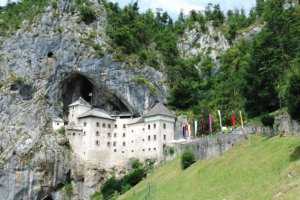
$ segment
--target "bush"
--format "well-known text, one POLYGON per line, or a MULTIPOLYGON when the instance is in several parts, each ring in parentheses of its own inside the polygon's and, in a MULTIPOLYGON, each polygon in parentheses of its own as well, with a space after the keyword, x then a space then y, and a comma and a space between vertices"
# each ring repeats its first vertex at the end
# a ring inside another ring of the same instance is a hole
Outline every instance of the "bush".
POLYGON ((91 23, 95 20, 96 20, 96 16, 95 12, 91 7, 87 6, 82 6, 79 8, 80 14, 79 22, 80 21, 82 21, 86 23, 86 24, 90 24, 91 23))
POLYGON ((295 161, 300 159, 300 146, 297 146, 294 150, 292 154, 290 155, 290 159, 291 161, 295 161))
POLYGON ((142 165, 142 163, 138 160, 140 159, 134 159, 131 163, 131 165, 133 169, 137 169, 141 167, 142 165))
POLYGON ((71 198, 73 195, 73 188, 72 183, 67 183, 65 186, 65 192, 67 196, 71 198))
POLYGON ((182 169, 186 169, 187 168, 195 162, 195 156, 193 152, 189 151, 185 151, 182 156, 181 161, 182 169))
POLYGON ((292 119, 297 120, 299 123, 300 121, 300 111, 299 113, 300 107, 300 71, 293 73, 289 76, 289 78, 287 88, 287 102, 288 112, 292 119))
POLYGON ((132 186, 134 186, 141 181, 146 174, 144 169, 137 169, 133 171, 128 174, 121 179, 122 185, 124 185, 128 184, 132 186))
POLYGON ((0 88, 4 85, 3 82, 0 81, 0 88))
POLYGON ((173 147, 172 146, 169 150, 169 152, 172 156, 173 155, 175 151, 173 147))
POLYGON ((65 135, 65 127, 63 127, 65 126, 61 127, 58 131, 60 134, 65 135))
POLYGON ((123 194, 132 188, 133 187, 129 184, 125 184, 127 185, 122 185, 121 192, 121 194, 123 194))
POLYGON ((268 126, 272 128, 274 123, 274 116, 267 113, 263 114, 260 118, 260 119, 264 126, 268 126))
POLYGON ((102 195, 103 193, 103 198, 105 199, 111 195, 114 194, 115 191, 121 191, 121 185, 119 180, 118 180, 114 177, 113 177, 109 179, 102 185, 101 190, 102 195))

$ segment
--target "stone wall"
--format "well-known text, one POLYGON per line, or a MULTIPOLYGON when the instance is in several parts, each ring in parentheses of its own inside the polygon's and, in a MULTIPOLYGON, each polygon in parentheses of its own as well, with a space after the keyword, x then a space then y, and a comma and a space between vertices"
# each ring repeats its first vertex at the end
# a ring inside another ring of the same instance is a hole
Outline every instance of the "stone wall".
POLYGON ((245 128, 239 127, 238 127, 232 132, 235 134, 254 134, 262 136, 273 136, 279 134, 291 134, 293 135, 300 134, 300 125, 296 121, 291 119, 288 114, 287 112, 280 112, 282 113, 275 114, 275 119, 273 127, 265 127, 260 121, 251 124, 247 124, 243 127, 245 128))
POLYGON ((194 152, 195 155, 197 160, 202 160, 215 157, 220 156, 228 150, 233 146, 245 138, 245 136, 244 135, 236 134, 220 134, 222 135, 218 135, 210 137, 202 138, 195 140, 178 144, 172 144, 174 145, 166 148, 167 150, 174 147, 174 151, 175 150, 173 155, 167 154, 169 155, 165 155, 165 161, 168 161, 173 159, 180 154, 188 150, 194 152))

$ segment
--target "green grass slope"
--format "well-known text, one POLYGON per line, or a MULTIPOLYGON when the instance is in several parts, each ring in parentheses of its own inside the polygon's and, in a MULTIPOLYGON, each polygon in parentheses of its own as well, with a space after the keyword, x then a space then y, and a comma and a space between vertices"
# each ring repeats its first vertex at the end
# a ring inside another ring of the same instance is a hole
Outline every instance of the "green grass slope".
POLYGON ((224 199, 228 200, 235 199, 243 200, 248 199, 292 199, 300 199, 300 141, 300 137, 290 136, 281 138, 278 136, 270 138, 264 137, 252 136, 250 146, 246 140, 238 144, 228 151, 221 157, 202 161, 198 161, 186 170, 182 170, 180 166, 180 157, 178 157, 141 182, 123 195, 120 199, 144 199, 148 192, 147 186, 150 184, 150 193, 151 199, 160 200, 165 200, 170 199, 174 200, 183 199, 193 199, 197 200, 204 199, 216 199, 220 200, 224 199))

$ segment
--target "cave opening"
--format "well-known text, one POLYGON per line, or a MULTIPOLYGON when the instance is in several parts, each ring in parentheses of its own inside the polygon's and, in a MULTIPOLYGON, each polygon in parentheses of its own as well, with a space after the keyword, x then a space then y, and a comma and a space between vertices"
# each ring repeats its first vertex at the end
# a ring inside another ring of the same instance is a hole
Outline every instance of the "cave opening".
POLYGON ((122 113, 128 113, 129 111, 128 107, 123 103, 119 97, 115 94, 107 89, 101 85, 94 84, 89 78, 81 74, 77 73, 71 75, 62 82, 62 92, 63 108, 64 112, 68 110, 68 105, 76 101, 81 97, 89 103, 94 107, 103 109, 113 114, 122 113), (92 93, 92 97, 88 94, 92 93))
POLYGON ((74 74, 65 80, 62 85, 62 95, 64 108, 66 109, 68 105, 69 105, 80 98, 78 97, 81 97, 88 102, 91 103, 91 98, 89 95, 89 93, 93 93, 94 87, 92 83, 84 76, 79 74, 74 74))
POLYGON ((47 56, 49 57, 47 58, 52 58, 53 57, 53 53, 52 52, 48 52, 47 56))

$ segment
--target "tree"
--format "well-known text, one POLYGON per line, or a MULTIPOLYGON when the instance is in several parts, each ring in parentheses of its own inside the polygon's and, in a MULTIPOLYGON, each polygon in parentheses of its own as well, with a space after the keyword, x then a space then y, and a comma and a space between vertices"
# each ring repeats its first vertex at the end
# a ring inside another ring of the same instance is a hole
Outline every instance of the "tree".
POLYGON ((300 122, 300 81, 300 72, 299 70, 295 72, 291 74, 290 74, 287 87, 287 101, 288 113, 290 114, 291 118, 300 122))

